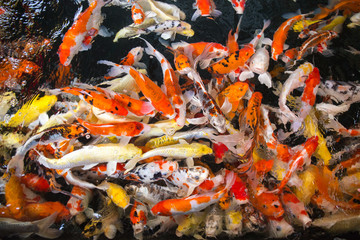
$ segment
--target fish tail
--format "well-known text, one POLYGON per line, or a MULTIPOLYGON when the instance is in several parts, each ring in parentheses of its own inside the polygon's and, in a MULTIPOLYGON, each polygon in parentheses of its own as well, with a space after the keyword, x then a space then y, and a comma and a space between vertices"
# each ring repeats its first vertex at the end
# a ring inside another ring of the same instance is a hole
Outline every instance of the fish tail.
POLYGON ((144 102, 141 106, 140 112, 142 112, 140 113, 146 115, 154 111, 155 108, 154 107, 150 102, 144 102))
POLYGON ((58 214, 59 213, 55 212, 54 213, 47 217, 37 221, 33 222, 39 229, 39 230, 35 233, 41 237, 50 239, 54 239, 59 237, 62 233, 62 231, 57 229, 53 229, 49 227, 55 222, 58 214))
POLYGON ((114 63, 110 61, 105 60, 101 60, 96 63, 100 64, 104 64, 112 67, 110 69, 108 72, 108 76, 113 77, 115 77, 121 74, 122 73, 129 73, 130 69, 130 66, 119 65, 114 63))
POLYGON ((152 45, 147 41, 144 39, 140 37, 139 38, 141 39, 146 43, 147 47, 146 49, 145 47, 145 52, 149 55, 150 55, 154 56, 156 51, 152 45))
POLYGON ((235 182, 236 178, 236 174, 232 171, 227 171, 226 178, 226 184, 225 189, 229 190, 233 185, 235 182))

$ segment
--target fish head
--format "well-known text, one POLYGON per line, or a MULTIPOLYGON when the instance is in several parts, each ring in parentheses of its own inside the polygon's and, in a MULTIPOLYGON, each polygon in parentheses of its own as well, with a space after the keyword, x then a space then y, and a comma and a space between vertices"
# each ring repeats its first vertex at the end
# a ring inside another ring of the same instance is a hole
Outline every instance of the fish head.
POLYGON ((209 174, 209 170, 207 168, 200 166, 194 166, 196 167, 191 167, 187 169, 187 181, 192 184, 197 186, 201 184, 204 180, 205 181, 209 174))
POLYGON ((213 46, 210 52, 211 52, 215 54, 214 57, 217 58, 222 58, 226 56, 228 56, 229 53, 228 48, 223 46, 224 45, 218 44, 213 44, 213 46))
POLYGON ((85 236, 83 237, 89 238, 93 236, 99 235, 103 233, 104 233, 102 221, 101 219, 91 219, 91 221, 85 226, 83 232, 81 233, 85 236))
POLYGON ((226 121, 225 117, 221 115, 213 117, 210 120, 210 124, 220 133, 225 133, 226 129, 225 127, 226 121))
POLYGON ((139 47, 132 48, 130 51, 130 52, 134 57, 134 61, 136 62, 140 61, 141 57, 142 59, 143 53, 143 48, 139 46, 139 47))
POLYGON ((261 74, 267 71, 269 64, 270 57, 268 52, 265 47, 260 49, 258 49, 254 55, 252 57, 250 61, 250 68, 254 73, 261 74))
POLYGON ((222 216, 218 215, 212 215, 208 217, 205 226, 205 233, 207 237, 216 237, 222 230, 222 216))
POLYGON ((132 225, 134 233, 134 235, 136 235, 142 233, 144 230, 144 223, 142 222, 140 222, 132 225))
MULTIPOLYGON (((195 154, 199 157, 200 156, 211 154, 213 153, 213 150, 209 147, 203 144, 193 143, 193 145, 196 149, 197 154, 195 154)), ((196 157, 195 155, 194 157, 196 157)))

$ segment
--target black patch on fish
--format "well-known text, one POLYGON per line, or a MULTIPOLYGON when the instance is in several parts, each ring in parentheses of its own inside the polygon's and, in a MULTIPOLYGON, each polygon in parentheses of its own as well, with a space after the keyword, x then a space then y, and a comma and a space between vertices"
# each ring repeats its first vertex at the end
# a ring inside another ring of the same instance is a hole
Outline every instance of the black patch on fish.
POLYGON ((93 101, 95 100, 92 99, 88 101, 90 102, 89 103, 92 105, 93 105, 93 101))
POLYGON ((154 179, 157 179, 162 178, 162 173, 160 172, 156 172, 154 175, 154 179))

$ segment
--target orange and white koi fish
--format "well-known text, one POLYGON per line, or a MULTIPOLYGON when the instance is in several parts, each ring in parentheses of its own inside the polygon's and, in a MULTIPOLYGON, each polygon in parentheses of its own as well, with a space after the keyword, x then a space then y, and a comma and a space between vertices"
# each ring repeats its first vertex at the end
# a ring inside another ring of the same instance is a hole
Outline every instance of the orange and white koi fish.
POLYGON ((294 155, 290 158, 289 163, 288 169, 283 179, 280 183, 279 186, 272 192, 277 192, 282 191, 282 190, 286 185, 290 179, 293 173, 300 168, 301 168, 310 164, 311 158, 311 157, 315 151, 318 145, 318 138, 316 135, 315 137, 308 138, 306 142, 301 145, 301 149, 294 153, 294 155))
POLYGON ((129 66, 125 66, 116 64, 105 60, 103 60, 98 62, 98 63, 107 65, 112 66, 108 74, 110 76, 116 76, 124 72, 130 74, 135 80, 145 97, 149 100, 156 110, 162 113, 162 114, 172 120, 176 115, 176 113, 167 97, 161 90, 161 88, 145 75, 140 73, 133 68, 129 66))
POLYGON ((338 3, 330 9, 325 7, 320 7, 321 11, 321 12, 315 15, 313 19, 314 20, 322 19, 326 17, 331 13, 337 10, 342 10, 344 11, 344 15, 348 15, 352 12, 360 12, 360 2, 357 0, 340 0, 342 1, 338 1, 338 3))
POLYGON ((236 12, 236 14, 243 14, 244 10, 245 10, 246 0, 229 0, 230 3, 231 1, 232 6, 236 12))
POLYGON ((185 126, 186 105, 184 97, 183 97, 179 82, 179 80, 171 66, 168 60, 147 41, 143 39, 147 45, 147 47, 145 50, 147 54, 151 55, 156 57, 161 64, 163 75, 163 82, 165 86, 165 91, 167 96, 170 100, 172 104, 175 109, 176 113, 175 119, 179 126, 185 126))
POLYGON ((151 212, 156 216, 161 215, 159 216, 164 216, 183 215, 195 212, 198 212, 215 203, 219 201, 221 197, 223 197, 226 192, 231 188, 235 180, 235 172, 229 172, 226 177, 226 185, 220 187, 218 191, 204 193, 191 196, 185 198, 177 199, 170 199, 159 202, 151 208, 151 212))
POLYGON ((288 65, 296 59, 298 54, 298 48, 293 48, 286 50, 282 57, 281 58, 282 61, 287 65, 288 65))
POLYGON ((142 68, 146 68, 146 67, 143 63, 139 62, 141 59, 143 55, 143 48, 141 47, 135 47, 134 49, 133 47, 125 57, 121 59, 120 64, 120 65, 135 66, 142 68))
POLYGON ((247 44, 242 48, 238 50, 226 57, 221 60, 210 65, 207 69, 210 73, 218 74, 219 75, 223 74, 227 74, 245 65, 245 64, 255 52, 255 48, 258 44, 262 35, 267 27, 271 24, 269 20, 264 22, 264 25, 260 33, 257 35, 255 37, 249 44, 247 44))
POLYGON ((285 116, 292 122, 296 120, 297 116, 290 110, 286 104, 287 98, 288 95, 295 89, 304 85, 304 83, 308 77, 311 72, 313 71, 314 67, 311 63, 306 62, 298 67, 288 78, 285 82, 282 88, 279 98, 279 105, 280 109, 285 116))
POLYGON ((128 115, 128 111, 124 106, 114 99, 107 95, 103 92, 99 92, 94 90, 85 89, 76 87, 67 87, 59 89, 51 90, 49 91, 55 94, 59 94, 59 92, 63 92, 72 94, 80 97, 85 101, 91 105, 98 108, 108 112, 122 116, 124 116, 128 115))
POLYGON ((196 1, 193 7, 197 9, 193 15, 191 19, 191 21, 195 21, 199 16, 208 17, 217 17, 221 15, 222 14, 221 11, 217 10, 215 4, 213 0, 196 0, 196 1))
MULTIPOLYGON (((312 49, 319 45, 323 46, 322 47, 322 49, 325 49, 326 47, 326 42, 338 36, 339 35, 335 32, 330 30, 321 33, 315 34, 311 36, 302 44, 298 53, 297 60, 298 60, 302 59, 305 53, 310 49, 312 49)), ((325 51, 323 50, 320 51, 325 51)))
MULTIPOLYGON (((250 127, 250 129, 254 131, 258 128, 260 120, 260 116, 261 112, 260 110, 261 102, 263 97, 261 93, 259 92, 254 92, 249 100, 247 108, 245 110, 245 117, 244 115, 245 125, 249 127, 250 127)), ((242 122, 241 119, 240 122, 242 122)))
POLYGON ((59 48, 58 53, 60 59, 60 63, 67 67, 70 64, 74 56, 80 51, 89 49, 91 47, 91 43, 93 39, 99 32, 101 24, 103 20, 103 16, 101 14, 101 8, 111 1, 109 0, 94 0, 90 5, 84 12, 80 14, 71 27, 65 34, 62 43, 59 48))
POLYGON ((71 192, 72 195, 68 201, 66 206, 69 210, 71 215, 74 216, 81 212, 83 212, 88 206, 92 196, 92 194, 91 190, 83 188, 76 186, 74 186, 71 192))
POLYGON ((88 169, 88 174, 90 174, 90 176, 95 176, 92 178, 102 177, 106 177, 106 176, 114 178, 118 178, 121 176, 122 176, 126 169, 125 168, 125 164, 123 163, 117 163, 115 170, 113 173, 109 174, 106 164, 99 164, 96 166, 95 166, 89 170, 88 169))
POLYGON ((177 162, 175 161, 159 160, 161 161, 154 161, 149 163, 143 164, 139 166, 125 174, 125 179, 130 180, 139 181, 143 182, 148 183, 154 182, 160 180, 164 180, 170 176, 173 172, 178 170, 179 166, 177 162))
POLYGON ((297 15, 291 18, 290 18, 281 24, 274 34, 271 48, 272 58, 273 60, 277 61, 278 57, 283 51, 285 42, 287 38, 287 35, 292 26, 298 21, 299 21, 305 17, 305 15, 297 15))
POLYGON ((281 194, 281 200, 287 212, 288 212, 298 220, 299 220, 304 227, 308 227, 310 226, 312 221, 309 217, 308 213, 307 213, 303 202, 300 201, 296 196, 289 188, 285 188, 283 192, 281 194))
POLYGON ((144 232, 144 229, 147 223, 147 216, 148 212, 147 208, 144 204, 140 202, 135 200, 130 212, 130 222, 131 222, 134 233, 134 237, 138 239, 140 239, 136 236, 138 236, 144 232))
MULTIPOLYGON (((132 1, 131 12, 132 14, 132 18, 135 25, 138 25, 144 22, 145 18, 146 17, 143 9, 140 4, 139 5, 136 1, 132 1)), ((124 63, 123 65, 125 65, 124 63)))
POLYGON ((51 187, 49 183, 45 178, 40 176, 36 174, 30 173, 28 173, 20 177, 20 179, 21 183, 25 185, 28 188, 34 191, 39 192, 49 192, 51 191, 51 187))
POLYGON ((91 134, 95 135, 116 136, 125 136, 132 137, 137 136, 149 131, 150 130, 150 126, 144 123, 131 121, 132 122, 125 122, 102 124, 96 124, 90 123, 78 118, 77 121, 83 126, 89 130, 91 134))

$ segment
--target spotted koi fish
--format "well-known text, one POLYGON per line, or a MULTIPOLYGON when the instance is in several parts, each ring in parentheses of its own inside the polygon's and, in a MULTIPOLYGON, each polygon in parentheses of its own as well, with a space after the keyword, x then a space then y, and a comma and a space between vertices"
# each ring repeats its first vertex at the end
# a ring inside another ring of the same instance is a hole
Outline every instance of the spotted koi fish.
POLYGON ((135 237, 143 233, 145 227, 147 223, 147 216, 148 212, 147 208, 144 204, 140 202, 135 200, 130 212, 130 222, 131 222, 134 233, 134 237, 135 237))
MULTIPOLYGON (((144 22, 145 18, 145 14, 143 8, 135 1, 133 1, 132 4, 131 8, 132 18, 135 25, 138 25, 144 22)), ((121 64, 124 65, 126 64, 121 64)))
POLYGON ((196 0, 196 1, 193 7, 197 9, 193 15, 191 19, 191 21, 195 21, 199 16, 208 17, 217 17, 221 15, 222 14, 221 11, 217 10, 215 4, 213 0, 196 0))

